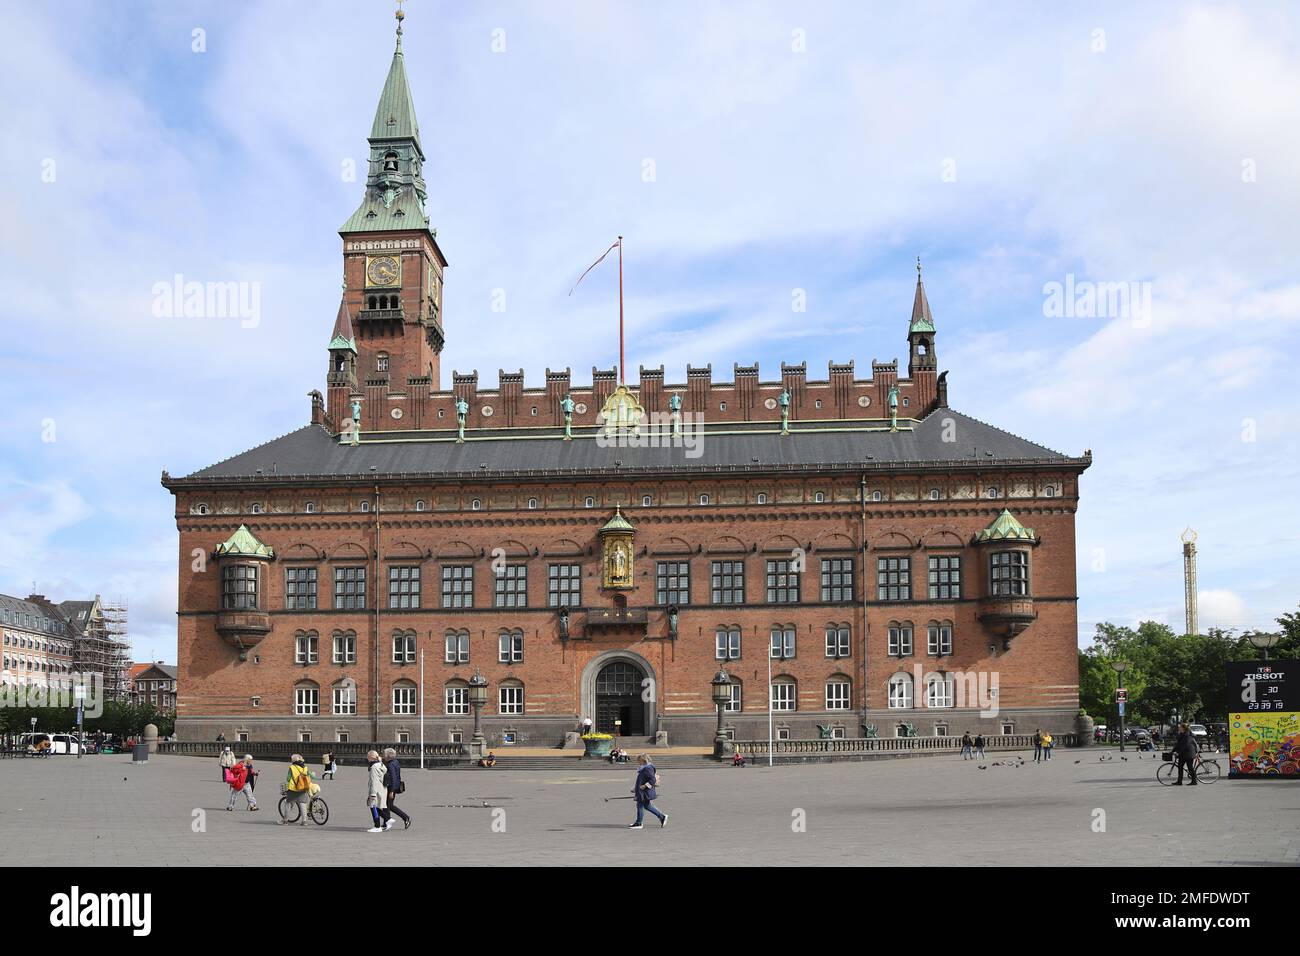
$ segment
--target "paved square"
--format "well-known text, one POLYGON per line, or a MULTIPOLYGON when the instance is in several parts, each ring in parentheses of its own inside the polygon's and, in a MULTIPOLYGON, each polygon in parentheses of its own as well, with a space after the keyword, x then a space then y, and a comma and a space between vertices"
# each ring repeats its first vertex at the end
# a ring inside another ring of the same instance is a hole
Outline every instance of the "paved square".
POLYGON ((126 756, 0 760, 0 838, 8 865, 281 865, 300 857, 319 865, 496 865, 597 864, 1138 865, 1297 864, 1300 860, 1300 787, 1296 783, 1222 780, 1210 787, 1161 787, 1154 778, 1159 756, 1100 761, 1098 751, 1062 751, 1048 765, 991 766, 1014 758, 999 754, 980 765, 951 756, 770 768, 666 770, 659 804, 672 818, 666 831, 650 819, 642 832, 625 829, 634 814, 631 801, 605 802, 603 798, 629 794, 632 768, 562 771, 405 771, 409 789, 400 804, 416 819, 412 830, 369 835, 363 768, 347 766, 323 786, 332 816, 325 828, 277 826, 276 806, 285 765, 261 764, 262 812, 225 812, 228 791, 212 759, 160 756, 137 768, 126 756), (1096 809, 1105 811, 1106 833, 1092 832, 1096 809), (794 831, 801 810, 807 830, 794 831))

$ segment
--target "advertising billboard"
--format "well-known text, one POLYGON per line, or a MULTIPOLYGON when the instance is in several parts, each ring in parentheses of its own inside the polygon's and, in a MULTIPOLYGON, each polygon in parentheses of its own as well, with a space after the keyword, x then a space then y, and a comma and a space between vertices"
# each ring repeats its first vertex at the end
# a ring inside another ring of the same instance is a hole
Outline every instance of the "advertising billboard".
POLYGON ((1230 758, 1229 776, 1241 778, 1266 777, 1300 779, 1300 685, 1300 662, 1284 661, 1233 662, 1227 665, 1230 758))

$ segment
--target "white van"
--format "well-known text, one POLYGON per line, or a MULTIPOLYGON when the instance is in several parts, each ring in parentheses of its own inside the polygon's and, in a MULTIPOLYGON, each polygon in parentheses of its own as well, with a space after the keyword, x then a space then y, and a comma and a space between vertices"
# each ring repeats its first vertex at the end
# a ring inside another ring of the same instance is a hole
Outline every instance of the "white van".
POLYGON ((80 747, 77 738, 73 735, 62 733, 49 734, 43 733, 26 733, 19 738, 19 745, 24 748, 30 753, 36 753, 41 742, 48 741, 50 754, 79 754, 80 747))

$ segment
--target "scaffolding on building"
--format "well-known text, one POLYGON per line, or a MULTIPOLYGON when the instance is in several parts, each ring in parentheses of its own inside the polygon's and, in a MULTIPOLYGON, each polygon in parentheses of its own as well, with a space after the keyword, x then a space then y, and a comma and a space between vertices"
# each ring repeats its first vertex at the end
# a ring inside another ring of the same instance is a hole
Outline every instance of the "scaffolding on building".
POLYGON ((1198 592, 1196 562, 1196 532, 1189 527, 1182 534, 1184 566, 1185 633, 1189 635, 1199 634, 1198 608, 1197 601, 1198 592))
POLYGON ((74 670, 82 674, 97 674, 102 678, 104 699, 111 700, 125 699, 128 693, 128 678, 131 659, 131 647, 128 634, 128 609, 124 599, 104 603, 97 594, 93 607, 87 617, 81 633, 74 642, 74 670))

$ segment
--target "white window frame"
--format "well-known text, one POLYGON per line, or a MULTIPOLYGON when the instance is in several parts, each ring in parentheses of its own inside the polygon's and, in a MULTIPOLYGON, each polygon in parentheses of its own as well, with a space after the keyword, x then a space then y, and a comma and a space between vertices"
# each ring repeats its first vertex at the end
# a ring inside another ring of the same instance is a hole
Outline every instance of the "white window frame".
POLYGON ((846 680, 829 680, 825 686, 825 709, 829 711, 846 711, 851 709, 852 689, 851 682, 846 680))
POLYGON ((797 684, 793 681, 787 680, 774 680, 771 686, 772 700, 771 704, 773 712, 793 712, 797 710, 797 684))
POLYGON ((893 623, 888 626, 888 656, 912 656, 914 652, 914 627, 910 624, 893 623))
POLYGON ((308 685, 297 685, 295 689, 295 716, 310 716, 319 714, 319 687, 308 685))
POLYGON ((463 684, 451 684, 444 687, 444 711, 447 716, 464 716, 470 714, 469 687, 463 684))
POLYGON ((468 663, 470 659, 470 640, 468 631, 450 631, 445 636, 445 645, 444 662, 454 664, 468 663))
POLYGON ((521 716, 524 712, 524 688, 521 684, 514 683, 500 685, 498 689, 498 715, 505 716, 521 716))
POLYGON ((357 713, 356 684, 349 682, 334 684, 332 691, 332 714, 339 716, 353 716, 357 713))
POLYGON ((908 710, 913 709, 914 689, 914 682, 910 675, 904 674, 896 674, 888 681, 888 709, 901 709, 908 710))
POLYGON ((414 716, 417 712, 417 687, 412 684, 395 684, 392 689, 392 715, 397 716, 414 716))

